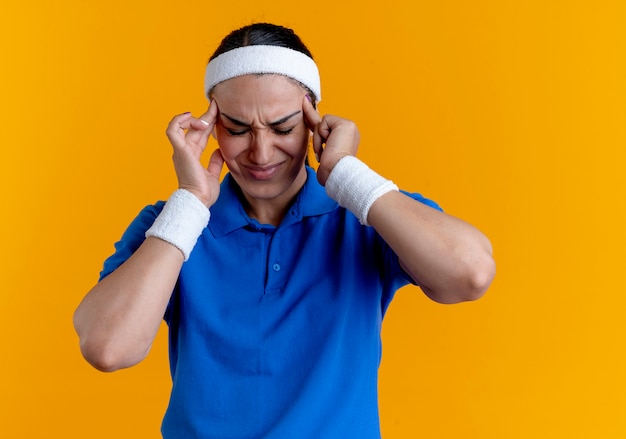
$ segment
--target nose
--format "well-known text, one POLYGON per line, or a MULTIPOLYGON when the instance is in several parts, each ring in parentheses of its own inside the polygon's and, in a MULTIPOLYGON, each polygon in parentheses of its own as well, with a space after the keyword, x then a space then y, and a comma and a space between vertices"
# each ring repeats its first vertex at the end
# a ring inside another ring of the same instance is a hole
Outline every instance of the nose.
POLYGON ((254 163, 260 165, 270 164, 273 153, 273 148, 269 134, 265 129, 252 131, 252 133, 249 151, 250 153, 250 160, 254 163))

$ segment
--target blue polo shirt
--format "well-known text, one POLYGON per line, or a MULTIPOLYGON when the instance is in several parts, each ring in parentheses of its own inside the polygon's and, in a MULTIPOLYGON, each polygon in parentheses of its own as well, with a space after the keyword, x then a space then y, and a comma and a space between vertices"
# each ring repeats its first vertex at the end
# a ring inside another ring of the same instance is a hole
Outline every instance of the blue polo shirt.
MULTIPOLYGON (((164 438, 360 438, 380 438, 377 389, 377 376, 381 353, 380 333, 383 316, 396 290, 412 281, 399 265, 398 258, 373 228, 360 225, 356 217, 328 197, 309 167, 307 181, 279 227, 261 224, 247 215, 240 203, 238 186, 228 174, 222 183, 219 199, 211 209, 211 220, 182 269, 165 316, 169 329, 170 364, 173 384, 170 402, 162 424, 164 438)), ((105 262, 102 277, 113 271, 136 250, 164 203, 160 202, 144 209, 129 227, 116 247, 116 253, 105 262)), ((438 209, 436 204, 415 193, 413 198, 438 209)))

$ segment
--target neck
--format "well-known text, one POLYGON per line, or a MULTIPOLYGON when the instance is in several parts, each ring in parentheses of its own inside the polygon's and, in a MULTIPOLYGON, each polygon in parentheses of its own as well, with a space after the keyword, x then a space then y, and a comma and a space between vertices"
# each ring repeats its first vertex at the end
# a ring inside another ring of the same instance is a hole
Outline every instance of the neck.
POLYGON ((244 208, 249 217, 257 220, 259 223, 272 225, 278 227, 287 213, 289 208, 306 182, 307 176, 306 170, 303 166, 302 170, 287 190, 275 197, 269 199, 257 198, 253 198, 249 197, 244 194, 244 208))

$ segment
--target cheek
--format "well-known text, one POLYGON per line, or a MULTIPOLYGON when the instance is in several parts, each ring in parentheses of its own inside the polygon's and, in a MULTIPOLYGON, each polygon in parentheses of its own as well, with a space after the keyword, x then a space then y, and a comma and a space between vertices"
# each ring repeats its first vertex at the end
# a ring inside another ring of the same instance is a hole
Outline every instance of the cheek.
POLYGON ((309 133, 308 129, 299 131, 289 138, 288 142, 285 143, 288 147, 291 153, 298 156, 302 155, 306 155, 307 150, 309 142, 309 133))
POLYGON ((287 140, 283 141, 284 149, 289 151, 290 155, 300 155, 306 151, 307 145, 307 139, 300 136, 297 137, 295 136, 287 140))
POLYGON ((218 130, 216 137, 219 148, 226 162, 232 161, 239 154, 246 149, 246 140, 244 136, 240 138, 229 136, 223 133, 218 130))

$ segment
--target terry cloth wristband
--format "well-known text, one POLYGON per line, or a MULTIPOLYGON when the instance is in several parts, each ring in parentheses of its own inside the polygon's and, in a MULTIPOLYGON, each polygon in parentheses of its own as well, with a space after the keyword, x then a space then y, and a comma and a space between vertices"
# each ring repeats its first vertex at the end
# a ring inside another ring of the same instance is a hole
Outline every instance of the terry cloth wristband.
POLYGON ((345 156, 336 163, 328 178, 325 186, 328 196, 337 201, 339 205, 346 208, 357 217, 362 225, 369 225, 367 219, 369 211, 373 203, 381 196, 391 191, 398 191, 398 187, 391 181, 386 179, 371 169, 363 162, 353 156, 345 156))
POLYGON ((197 197, 190 192, 184 189, 177 189, 170 197, 150 228, 145 233, 146 237, 156 237, 169 243, 175 246, 183 253, 185 262, 187 261, 191 252, 203 230, 208 224, 210 216, 210 211, 197 197))

